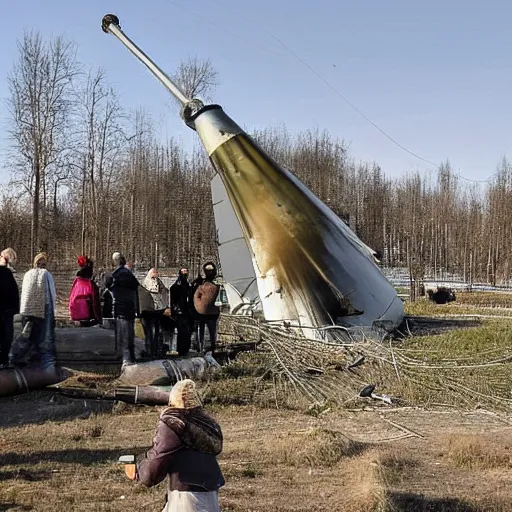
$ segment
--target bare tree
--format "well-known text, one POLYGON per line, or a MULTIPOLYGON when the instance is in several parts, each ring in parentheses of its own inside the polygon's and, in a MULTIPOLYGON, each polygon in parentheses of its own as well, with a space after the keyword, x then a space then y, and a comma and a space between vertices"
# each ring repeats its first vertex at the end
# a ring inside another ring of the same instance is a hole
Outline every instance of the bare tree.
POLYGON ((101 233, 105 218, 102 214, 105 206, 105 196, 110 186, 115 160, 120 157, 122 148, 126 142, 122 126, 123 113, 115 92, 107 85, 104 71, 100 69, 95 72, 90 72, 79 90, 77 100, 79 114, 80 138, 83 142, 74 155, 75 162, 72 167, 79 170, 75 175, 76 181, 80 183, 80 195, 82 226, 82 252, 87 252, 96 259, 101 233), (90 232, 89 247, 86 251, 86 230, 90 232))
MULTIPOLYGON (((108 265, 112 251, 120 248, 142 265, 175 268, 185 263, 196 269, 208 257, 215 257, 217 246, 210 190, 211 166, 203 151, 186 152, 176 140, 160 141, 152 121, 142 112, 135 113, 126 138, 123 128, 126 119, 101 70, 79 81, 73 46, 61 39, 45 44, 38 35, 28 34, 20 44, 20 58, 9 77, 12 151, 16 158, 10 160, 19 178, 16 188, 0 190, 0 246, 12 245, 19 248, 19 262, 27 266, 34 251, 47 244, 64 269, 74 265, 77 252, 83 251, 108 265), (27 233, 32 233, 29 245, 27 233)), ((434 173, 411 172, 391 181, 376 164, 357 162, 349 156, 346 143, 316 130, 293 135, 281 126, 254 134, 257 140, 280 162, 290 167, 365 243, 382 253, 384 264, 408 269, 415 286, 426 276, 448 277, 457 272, 470 282, 484 280, 494 283, 510 281, 512 270, 512 187, 512 165, 506 160, 501 161, 494 179, 485 185, 470 185, 459 180, 447 161, 434 173)), ((183 62, 174 76, 188 96, 208 96, 217 81, 211 62, 195 59, 183 62)))
POLYGON ((25 33, 23 40, 18 43, 19 58, 8 78, 10 95, 8 106, 11 117, 11 128, 9 132, 18 166, 17 170, 23 181, 32 201, 31 242, 31 255, 45 245, 46 240, 41 246, 41 234, 40 225, 46 226, 45 220, 47 199, 47 188, 52 170, 56 167, 59 159, 68 146, 67 142, 71 109, 72 80, 79 70, 75 58, 75 46, 61 37, 47 42, 37 33, 25 33))
POLYGON ((190 98, 200 97, 205 100, 209 100, 211 94, 217 85, 217 72, 209 59, 201 60, 196 57, 191 57, 181 62, 172 78, 180 87, 186 96, 190 98))

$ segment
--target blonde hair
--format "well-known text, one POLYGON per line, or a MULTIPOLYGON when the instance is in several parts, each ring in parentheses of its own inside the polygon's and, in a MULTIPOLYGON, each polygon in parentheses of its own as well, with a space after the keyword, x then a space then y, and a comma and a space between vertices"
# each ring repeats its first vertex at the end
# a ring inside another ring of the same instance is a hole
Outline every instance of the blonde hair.
POLYGON ((13 249, 9 247, 1 251, 1 255, 8 261, 6 262, 12 264, 10 265, 15 265, 15 264, 17 260, 17 255, 14 249, 13 249))
POLYGON ((33 267, 36 268, 40 267, 43 262, 46 264, 48 260, 48 256, 45 252, 41 252, 36 255, 33 261, 33 267))

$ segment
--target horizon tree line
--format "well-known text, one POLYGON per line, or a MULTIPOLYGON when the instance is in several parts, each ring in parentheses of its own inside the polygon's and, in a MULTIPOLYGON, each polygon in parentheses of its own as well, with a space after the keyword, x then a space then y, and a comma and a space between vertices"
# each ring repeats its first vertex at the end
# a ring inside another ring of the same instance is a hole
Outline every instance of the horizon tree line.
MULTIPOLYGON (((13 246, 17 251, 21 268, 29 265, 34 254, 42 249, 51 254, 54 268, 72 269, 78 254, 88 254, 101 266, 109 266, 111 252, 120 249, 142 266, 175 267, 186 264, 195 272, 206 258, 217 259, 216 233, 209 183, 214 171, 201 147, 185 151, 173 137, 164 142, 155 137, 153 121, 141 110, 129 115, 102 69, 84 71, 76 56, 76 46, 62 37, 46 40, 36 32, 27 32, 19 43, 19 57, 7 79, 9 87, 9 169, 12 184, 0 196, 0 247, 13 246)), ((348 145, 325 131, 309 130, 294 134, 281 125, 256 132, 252 134, 275 159, 289 168, 370 246, 380 254, 383 265, 408 269, 413 277, 459 275, 467 281, 483 281, 495 284, 511 279, 512 223, 507 222, 512 212, 512 166, 505 157, 499 164, 494 179, 483 185, 462 182, 446 160, 434 173, 409 172, 398 178, 388 178, 377 163, 356 162, 348 151, 348 145)), ((207 99, 218 80, 212 63, 193 57, 179 64, 174 78, 192 95, 198 93, 207 99)))

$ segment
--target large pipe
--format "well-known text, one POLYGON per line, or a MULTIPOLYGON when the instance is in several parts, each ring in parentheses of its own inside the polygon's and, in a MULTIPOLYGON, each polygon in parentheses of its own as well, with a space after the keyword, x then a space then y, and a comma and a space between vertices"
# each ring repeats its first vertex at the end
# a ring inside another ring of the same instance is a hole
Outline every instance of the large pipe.
POLYGON ((59 394, 66 397, 76 399, 103 400, 121 401, 129 404, 152 405, 167 405, 169 401, 169 396, 172 386, 127 386, 123 387, 119 387, 109 391, 101 391, 75 387, 56 387, 59 394))
POLYGON ((404 319, 403 303, 375 263, 373 252, 319 199, 295 176, 276 162, 217 105, 203 106, 201 102, 189 101, 169 78, 121 31, 117 17, 108 14, 103 20, 103 30, 114 35, 136 55, 183 105, 182 114, 186 124, 197 131, 214 167, 221 177, 251 255, 265 318, 269 321, 279 321, 302 327, 305 336, 321 337, 317 328, 334 324, 378 328, 393 329, 404 319))
MULTIPOLYGON (((144 400, 150 400, 145 396, 154 396, 154 390, 163 390, 166 386, 171 385, 184 378, 199 379, 207 372, 218 369, 219 365, 213 356, 207 353, 203 356, 184 358, 147 361, 125 366, 118 381, 128 386, 116 388, 117 395, 113 399, 125 392, 124 390, 129 390, 129 394, 136 388, 140 390, 139 400, 143 400, 135 403, 146 403, 144 400)), ((20 395, 61 382, 69 377, 69 373, 64 369, 60 367, 45 369, 34 367, 18 368, 0 370, 0 397, 20 395)), ((238 350, 255 349, 255 343, 246 343, 232 350, 227 350, 225 354, 234 357, 238 350)), ((78 332, 80 329, 71 329, 78 332)), ((93 363, 98 364, 98 360, 93 363)))
POLYGON ((31 391, 42 389, 50 385, 56 384, 68 378, 69 374, 61 368, 55 367, 45 369, 34 367, 27 367, 23 368, 7 369, 0 370, 0 396, 13 396, 27 393, 31 391))
POLYGON ((125 366, 123 369, 119 379, 120 382, 129 386, 164 386, 171 385, 184 378, 197 379, 201 379, 206 372, 218 370, 219 365, 212 355, 208 353, 203 356, 184 358, 147 361, 125 366))
POLYGON ((102 30, 107 33, 109 32, 116 36, 143 64, 145 64, 158 79, 178 100, 183 105, 185 105, 191 101, 169 77, 164 71, 160 68, 139 48, 121 31, 119 24, 119 20, 116 15, 108 14, 103 17, 102 22, 102 30))

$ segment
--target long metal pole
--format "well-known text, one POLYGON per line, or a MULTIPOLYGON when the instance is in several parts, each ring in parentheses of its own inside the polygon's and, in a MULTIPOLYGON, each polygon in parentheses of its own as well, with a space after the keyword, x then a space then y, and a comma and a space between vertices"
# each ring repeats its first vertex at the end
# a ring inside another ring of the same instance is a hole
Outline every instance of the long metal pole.
POLYGON ((185 105, 191 101, 182 91, 170 78, 165 72, 161 69, 134 43, 126 35, 121 29, 119 23, 117 16, 110 14, 103 16, 102 25, 103 32, 110 33, 115 36, 137 57, 178 100, 183 105, 185 105))

